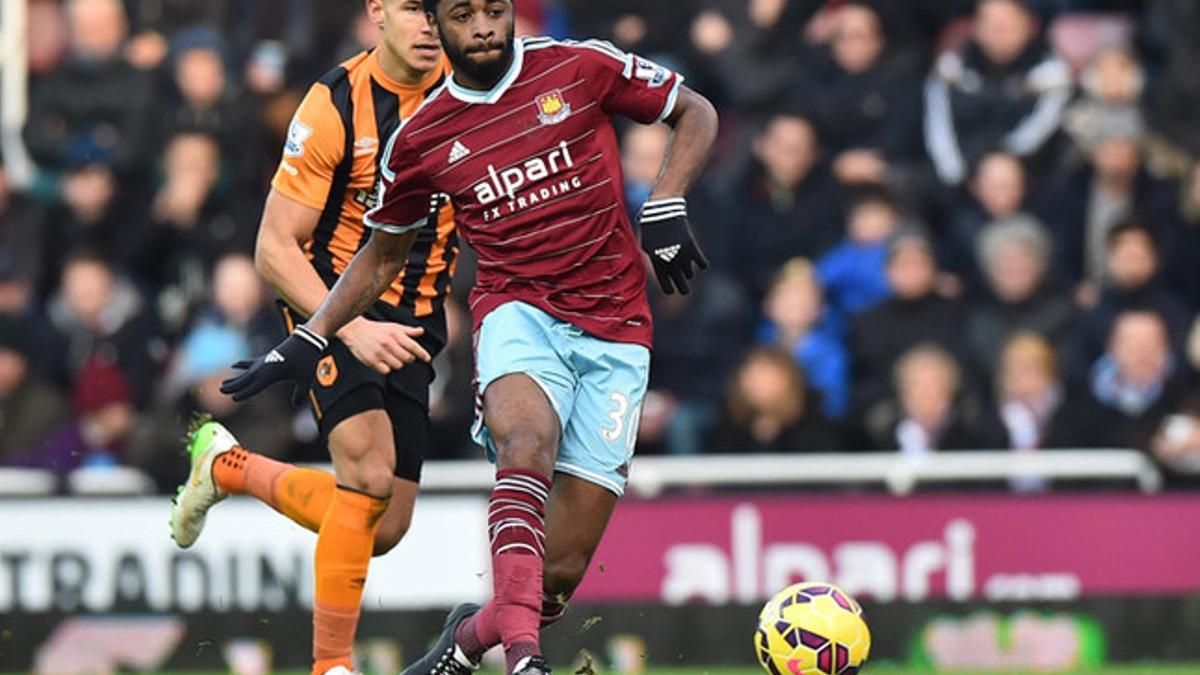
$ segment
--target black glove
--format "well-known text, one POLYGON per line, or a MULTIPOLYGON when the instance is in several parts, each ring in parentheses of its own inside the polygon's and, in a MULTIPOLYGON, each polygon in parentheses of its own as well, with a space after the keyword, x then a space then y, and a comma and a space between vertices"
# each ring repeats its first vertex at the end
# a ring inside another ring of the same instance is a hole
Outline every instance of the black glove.
POLYGON ((650 257, 656 275, 664 293, 671 294, 676 290, 685 295, 691 290, 687 280, 692 279, 697 272, 692 266, 705 271, 708 267, 708 263, 693 236, 687 218, 687 204, 683 197, 648 201, 644 204, 639 214, 643 249, 650 257))
POLYGON ((303 326, 298 326, 293 333, 269 353, 253 360, 240 361, 232 365, 234 369, 246 371, 221 383, 220 392, 231 395, 234 401, 241 402, 256 395, 273 384, 290 381, 294 386, 291 399, 293 406, 299 406, 310 389, 317 365, 323 353, 328 347, 328 340, 303 326))

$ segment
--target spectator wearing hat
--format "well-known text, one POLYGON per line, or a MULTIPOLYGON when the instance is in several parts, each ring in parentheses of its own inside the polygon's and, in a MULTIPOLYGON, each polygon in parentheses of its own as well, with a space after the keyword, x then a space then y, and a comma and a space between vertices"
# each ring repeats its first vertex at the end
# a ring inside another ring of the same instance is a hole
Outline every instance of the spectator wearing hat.
POLYGON ((1023 158, 1035 158, 1050 145, 1059 130, 1064 112, 1071 98, 1072 78, 1069 66, 1056 55, 1040 31, 1037 19, 1022 0, 982 0, 977 6, 972 38, 963 48, 945 53, 938 59, 925 87, 925 142, 938 176, 945 185, 958 186, 968 177, 969 168, 991 149, 999 148, 1023 158))
POLYGON ((57 391, 44 382, 31 371, 29 360, 29 336, 21 316, 0 313, 0 464, 7 464, 11 458, 37 451, 49 437, 68 417, 68 410, 65 402, 57 391))
POLYGON ((116 365, 102 358, 92 358, 84 365, 71 391, 71 404, 73 419, 62 425, 42 444, 19 455, 11 464, 19 466, 42 468, 65 474, 82 466, 109 466, 123 461, 128 437, 134 426, 136 411, 131 398, 131 384, 116 365))
POLYGON ((1178 228, 1179 219, 1175 188, 1146 171, 1142 146, 1144 131, 1139 118, 1118 115, 1098 116, 1086 137, 1088 163, 1051 181, 1049 191, 1053 198, 1046 200, 1045 218, 1054 233, 1059 269, 1071 283, 1087 282, 1095 286, 1103 282, 1108 232, 1131 216, 1142 218, 1154 228, 1154 235, 1166 243, 1171 242, 1178 228))
POLYGON ((1076 153, 1086 161, 1098 146, 1110 137, 1112 129, 1127 129, 1134 133, 1145 127, 1140 102, 1145 86, 1145 72, 1134 54, 1124 47, 1111 47, 1098 53, 1080 76, 1081 96, 1065 113, 1064 129, 1074 145, 1076 153))
POLYGON ((928 343, 952 351, 961 343, 963 311, 959 302, 941 295, 937 290, 938 271, 931 243, 923 234, 913 231, 904 231, 893 238, 889 248, 886 272, 892 295, 888 300, 855 318, 851 325, 850 342, 853 367, 854 397, 861 411, 884 398, 897 361, 902 354, 919 344, 928 343))

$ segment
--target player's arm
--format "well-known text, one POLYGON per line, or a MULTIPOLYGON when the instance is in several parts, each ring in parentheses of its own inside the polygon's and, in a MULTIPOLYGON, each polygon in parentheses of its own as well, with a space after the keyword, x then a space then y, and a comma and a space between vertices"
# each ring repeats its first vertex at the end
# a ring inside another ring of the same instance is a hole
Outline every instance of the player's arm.
POLYGON ((684 197, 698 179, 705 167, 716 140, 719 128, 719 119, 716 109, 706 98, 685 85, 681 85, 679 95, 673 110, 664 121, 674 129, 663 168, 659 178, 651 193, 650 200, 684 197))
POLYGON ((360 250, 308 322, 304 327, 321 336, 333 335, 365 311, 381 297, 404 268, 418 231, 411 230, 396 234, 381 230, 374 231, 367 244, 360 250))
POLYGON ((664 292, 670 294, 676 290, 686 295, 690 290, 688 281, 700 270, 708 269, 708 262, 695 239, 688 222, 686 195, 703 171, 716 140, 719 122, 716 110, 708 100, 680 83, 674 107, 663 119, 673 130, 664 165, 648 199, 639 213, 643 249, 649 256, 657 278, 664 292))
POLYGON ((242 401, 254 396, 275 383, 289 382, 294 385, 292 396, 293 405, 299 405, 310 388, 318 361, 328 348, 328 336, 334 335, 373 304, 388 288, 405 265, 416 235, 416 230, 395 234, 377 231, 355 257, 308 322, 296 328, 293 333, 266 355, 234 364, 234 368, 244 372, 222 383, 221 392, 232 396, 235 401, 242 401))
MULTIPOLYGON (((330 292, 305 255, 305 246, 315 232, 320 216, 319 210, 273 189, 268 196, 257 240, 255 260, 260 275, 287 303, 305 316, 312 316, 330 292)), ((415 339, 423 333, 423 329, 390 322, 374 322, 357 315, 335 334, 359 360, 383 374, 418 360, 429 361, 430 355, 415 339)))

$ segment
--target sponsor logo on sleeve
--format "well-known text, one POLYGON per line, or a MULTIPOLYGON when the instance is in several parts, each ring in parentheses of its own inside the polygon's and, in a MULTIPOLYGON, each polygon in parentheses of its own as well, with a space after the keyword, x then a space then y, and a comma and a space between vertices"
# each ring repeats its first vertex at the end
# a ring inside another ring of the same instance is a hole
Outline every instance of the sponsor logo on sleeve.
POLYGON ((305 148, 305 144, 311 136, 313 132, 312 128, 300 122, 298 118, 293 118, 289 126, 284 151, 284 156, 288 158, 298 158, 304 155, 305 148))

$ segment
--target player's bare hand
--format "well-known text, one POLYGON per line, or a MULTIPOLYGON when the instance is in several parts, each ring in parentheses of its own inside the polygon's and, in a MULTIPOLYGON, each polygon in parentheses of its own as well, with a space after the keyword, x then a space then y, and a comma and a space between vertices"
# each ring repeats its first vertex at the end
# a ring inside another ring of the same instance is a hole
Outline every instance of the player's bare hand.
POLYGON ((386 374, 418 361, 430 362, 433 358, 416 340, 425 333, 423 328, 403 325, 397 323, 372 321, 360 317, 343 328, 338 336, 358 360, 381 373, 386 374))

